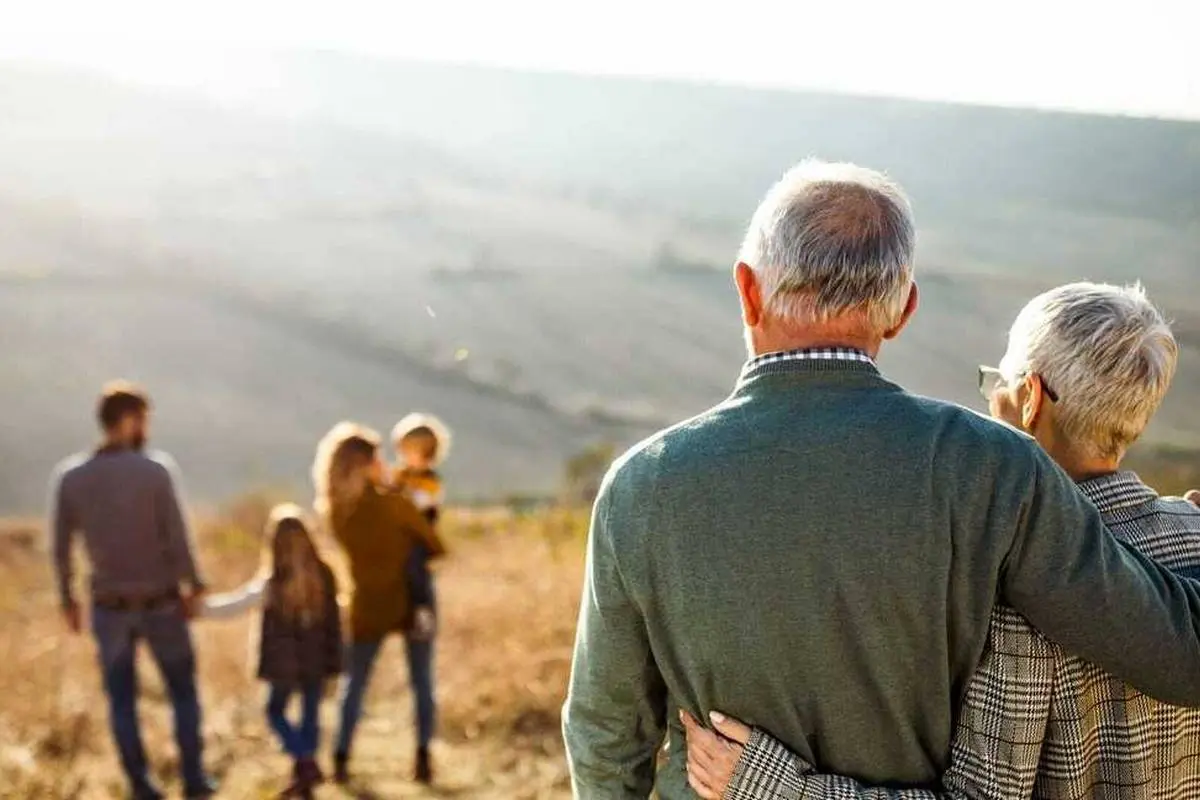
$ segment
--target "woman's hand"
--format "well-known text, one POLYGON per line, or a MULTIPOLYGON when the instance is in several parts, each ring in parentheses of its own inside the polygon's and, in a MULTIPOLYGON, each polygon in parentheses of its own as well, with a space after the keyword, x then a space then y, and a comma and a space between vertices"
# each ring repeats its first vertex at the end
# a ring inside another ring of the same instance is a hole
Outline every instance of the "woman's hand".
POLYGON ((733 778, 736 766, 750 737, 751 729, 740 722, 717 712, 712 712, 709 717, 717 732, 706 729, 688 712, 680 710, 680 719, 684 726, 688 753, 687 772, 690 786, 703 800, 721 800, 733 778))
POLYGON ((1185 498, 1189 501, 1198 506, 1200 506, 1200 490, 1193 489, 1186 493, 1185 498))

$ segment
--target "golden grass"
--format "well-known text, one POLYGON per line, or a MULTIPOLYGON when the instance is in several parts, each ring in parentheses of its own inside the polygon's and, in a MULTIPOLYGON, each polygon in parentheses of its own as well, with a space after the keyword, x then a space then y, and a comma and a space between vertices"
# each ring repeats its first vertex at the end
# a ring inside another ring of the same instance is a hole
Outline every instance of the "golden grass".
MULTIPOLYGON (((558 729, 558 716, 566 684, 582 566, 583 516, 555 511, 524 519, 504 512, 448 514, 442 528, 453 552, 437 571, 442 615, 437 667, 441 722, 439 789, 430 796, 553 798, 570 796, 558 729)), ((0 798, 110 798, 122 796, 123 784, 107 731, 107 714, 90 636, 67 635, 58 616, 42 535, 35 524, 12 523, 0 530, 0 678, 5 700, 0 705, 0 798)), ((208 763, 223 784, 222 797, 271 797, 288 767, 267 731, 261 710, 262 688, 252 679, 248 647, 252 614, 243 620, 198 622, 193 628, 200 664, 208 763)), ((355 758, 364 783, 351 795, 324 788, 326 797, 425 797, 408 779, 411 753, 411 704, 400 641, 388 646, 377 669, 355 758)), ((202 560, 217 589, 233 588, 257 569, 258 535, 271 498, 254 496, 237 501, 199 529, 202 560)), ((177 786, 169 709, 156 673, 143 656, 142 727, 155 773, 164 785, 177 786)), ((325 711, 325 742, 332 736, 337 714, 330 700, 325 711)))
MULTIPOLYGON (((439 789, 426 795, 408 781, 411 750, 411 703, 400 642, 389 644, 377 668, 355 758, 365 781, 351 794, 324 788, 322 797, 449 797, 545 800, 570 796, 557 721, 567 679, 580 585, 585 514, 553 510, 527 516, 497 510, 449 513, 442 530, 453 552, 437 569, 442 616, 437 668, 441 721, 439 789)), ((0 687, 0 798, 113 798, 121 796, 123 785, 108 735, 106 710, 90 636, 71 637, 61 626, 39 523, 14 521, 0 525, 0 687)), ((266 729, 261 709, 262 689, 251 676, 248 642, 253 615, 239 621, 198 623, 193 629, 200 661, 208 763, 223 784, 222 798, 273 797, 288 766, 266 729)), ((261 528, 274 496, 258 494, 241 498, 210 516, 197 535, 206 571, 218 590, 233 588, 257 571, 261 528)), ((143 662, 143 730, 156 775, 164 785, 175 786, 175 759, 168 708, 157 673, 143 662)), ((1150 458, 1147 473, 1170 492, 1200 484, 1190 459, 1150 458)), ((332 736, 337 716, 331 699, 325 710, 325 742, 332 736)))

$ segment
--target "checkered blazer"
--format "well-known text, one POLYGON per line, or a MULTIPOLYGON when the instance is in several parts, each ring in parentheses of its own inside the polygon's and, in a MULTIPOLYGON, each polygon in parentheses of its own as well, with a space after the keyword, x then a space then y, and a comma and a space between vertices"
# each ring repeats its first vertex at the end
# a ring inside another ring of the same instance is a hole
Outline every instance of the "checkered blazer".
MULTIPOLYGON (((850 778, 818 773, 765 732, 756 730, 744 751, 724 797, 734 800, 801 800, 873 798, 983 800, 1185 800, 1200 797, 1200 711, 1159 703, 1087 662, 1063 652, 1012 609, 1001 605, 993 610, 987 647, 966 692, 941 790, 868 788, 850 778)), ((1132 472, 1122 472, 1080 483, 1081 490, 1094 502, 1114 535, 1175 571, 1200 577, 1200 510, 1183 500, 1161 498, 1132 472)))

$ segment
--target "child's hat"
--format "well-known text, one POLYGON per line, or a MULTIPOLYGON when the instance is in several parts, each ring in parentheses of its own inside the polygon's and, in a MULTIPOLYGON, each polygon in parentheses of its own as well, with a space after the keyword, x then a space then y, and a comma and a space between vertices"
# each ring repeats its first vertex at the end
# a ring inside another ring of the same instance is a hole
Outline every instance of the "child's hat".
POLYGON ((392 443, 397 446, 406 436, 419 429, 424 428, 429 430, 433 435, 437 444, 437 451, 433 461, 435 465, 442 463, 449 453, 451 442, 451 433, 444 423, 434 415, 420 412, 415 412, 407 415, 396 424, 392 431, 392 443))
POLYGON ((294 520, 299 522, 303 525, 307 525, 307 515, 303 508, 296 504, 291 502, 279 503, 270 509, 267 522, 268 527, 273 527, 287 520, 294 520))

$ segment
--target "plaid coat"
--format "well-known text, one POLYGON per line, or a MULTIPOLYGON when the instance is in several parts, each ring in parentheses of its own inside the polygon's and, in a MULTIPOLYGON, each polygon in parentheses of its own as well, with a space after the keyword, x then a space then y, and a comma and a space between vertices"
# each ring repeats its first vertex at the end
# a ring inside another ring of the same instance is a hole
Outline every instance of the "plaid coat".
POLYGON ((295 688, 308 687, 338 675, 342 669, 343 649, 340 613, 337 603, 334 577, 328 566, 322 564, 322 577, 326 585, 326 608, 322 619, 317 623, 307 626, 282 614, 271 605, 269 585, 265 591, 264 604, 258 645, 259 655, 258 677, 272 684, 295 688))
MULTIPOLYGON (((963 703, 942 788, 935 790, 867 787, 848 777, 819 773, 764 731, 754 731, 724 796, 730 800, 936 800, 943 797, 958 800, 1184 800, 1200 797, 1200 710, 1160 703, 1048 640, 1015 610, 999 604, 993 611, 987 647, 963 703)), ((1080 488, 1098 508, 1115 536, 1178 573, 1200 578, 1200 510, 1180 498, 1161 498, 1132 472, 1122 472, 1082 482, 1080 488)))

